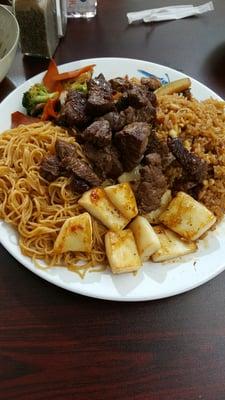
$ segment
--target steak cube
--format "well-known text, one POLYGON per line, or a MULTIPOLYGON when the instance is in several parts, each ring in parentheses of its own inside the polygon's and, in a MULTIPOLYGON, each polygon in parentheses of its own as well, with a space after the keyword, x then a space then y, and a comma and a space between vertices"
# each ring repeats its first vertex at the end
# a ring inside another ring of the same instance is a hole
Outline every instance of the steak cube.
POLYGON ((71 90, 73 91, 69 91, 64 105, 63 105, 61 114, 59 118, 59 121, 65 125, 71 127, 75 127, 73 126, 80 128, 86 126, 90 120, 90 116, 87 114, 86 109, 87 102, 86 95, 76 90, 71 90))
POLYGON ((105 178, 111 178, 115 179, 122 174, 123 170, 122 165, 119 159, 119 155, 117 150, 115 146, 109 145, 105 147, 100 149, 96 149, 96 147, 90 143, 86 143, 84 147, 85 152, 87 157, 90 161, 99 175, 105 178))
POLYGON ((61 174, 61 166, 60 161, 57 156, 53 155, 54 156, 50 156, 43 159, 40 165, 40 169, 39 171, 41 176, 48 181, 51 182, 58 178, 61 174))
POLYGON ((160 80, 154 77, 144 78, 145 77, 141 78, 141 84, 145 86, 152 91, 154 91, 160 87, 161 87, 161 83, 160 80))
POLYGON ((100 74, 97 78, 93 79, 91 79, 88 83, 88 95, 87 106, 88 110, 92 115, 97 116, 102 115, 110 111, 115 107, 114 105, 111 86, 109 82, 105 80, 103 74, 100 74))
POLYGON ((66 142, 66 141, 58 139, 57 141, 56 139, 55 148, 57 157, 63 162, 64 159, 70 156, 74 156, 75 153, 76 155, 76 147, 74 144, 66 142))
POLYGON ((161 158, 158 153, 151 153, 146 158, 147 165, 143 167, 140 171, 141 181, 137 189, 137 200, 139 211, 142 213, 147 213, 152 211, 156 209, 160 206, 161 198, 167 189, 167 182, 165 177, 162 171, 161 158))
POLYGON ((118 78, 114 78, 109 81, 113 89, 114 90, 120 92, 124 92, 131 88, 132 86, 131 82, 127 79, 129 78, 116 77, 118 78))
POLYGON ((139 164, 145 151, 147 147, 148 142, 148 138, 150 134, 150 127, 147 123, 143 122, 134 122, 134 123, 127 125, 120 131, 115 134, 115 143, 121 154, 121 158, 125 171, 129 171, 139 164))
POLYGON ((80 136, 82 137, 82 141, 89 142, 97 146, 98 147, 102 147, 106 146, 111 143, 112 134, 110 126, 110 123, 106 120, 99 120, 94 122, 85 129, 80 136))
POLYGON ((126 93, 128 93, 128 97, 129 105, 135 108, 140 108, 146 106, 148 102, 148 99, 146 95, 146 90, 139 85, 133 85, 133 87, 126 93))

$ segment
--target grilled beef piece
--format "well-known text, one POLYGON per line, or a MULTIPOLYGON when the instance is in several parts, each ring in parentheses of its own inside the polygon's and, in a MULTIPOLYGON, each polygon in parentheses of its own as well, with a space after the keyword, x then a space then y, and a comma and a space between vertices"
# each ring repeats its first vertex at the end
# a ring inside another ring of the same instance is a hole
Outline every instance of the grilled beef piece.
POLYGON ((70 127, 75 127, 73 126, 80 128, 87 126, 87 125, 90 121, 90 116, 87 114, 86 109, 87 100, 85 94, 80 92, 76 90, 73 90, 68 92, 65 103, 62 107, 62 112, 61 110, 60 116, 58 120, 59 124, 64 125, 70 127))
POLYGON ((97 146, 98 147, 103 147, 111 143, 112 136, 112 132, 110 127, 110 123, 106 120, 102 119, 94 122, 81 133, 80 136, 81 137, 83 142, 89 142, 97 146))
POLYGON ((148 101, 148 99, 146 95, 146 90, 140 85, 133 85, 133 87, 127 91, 129 105, 133 107, 138 109, 147 105, 148 101))
POLYGON ((132 107, 128 106, 125 110, 121 111, 119 115, 120 115, 120 120, 122 120, 123 124, 123 128, 126 125, 136 122, 140 122, 142 121, 137 121, 137 110, 136 110, 132 107))
POLYGON ((76 177, 77 176, 73 175, 71 180, 71 184, 70 187, 72 191, 73 192, 78 194, 82 194, 90 189, 90 188, 89 184, 85 181, 76 177))
POLYGON ((145 214, 157 209, 160 205, 160 201, 161 197, 164 192, 162 191, 160 187, 159 188, 155 186, 152 185, 152 182, 145 182, 145 181, 140 183, 138 187, 138 191, 136 197, 137 201, 138 209, 141 214, 145 214))
POLYGON ((184 175, 179 178, 176 178, 173 183, 172 190, 173 195, 175 195, 177 192, 182 191, 187 193, 193 197, 197 200, 198 200, 199 193, 202 189, 203 188, 203 184, 201 183, 190 181, 190 177, 186 175, 184 175))
POLYGON ((67 173, 69 175, 73 175, 72 186, 74 188, 79 186, 81 188, 76 192, 81 193, 87 190, 91 187, 100 185, 101 183, 100 179, 94 172, 90 166, 77 154, 77 150, 75 146, 62 140, 57 140, 55 146, 57 155, 61 162, 61 164, 67 173))
POLYGON ((114 132, 120 131, 126 125, 136 122, 140 122, 144 121, 150 124, 154 125, 156 120, 156 108, 152 106, 150 102, 148 101, 146 106, 136 109, 130 106, 120 112, 116 111, 113 111, 106 114, 99 118, 97 119, 99 120, 103 120, 103 119, 107 120, 110 124, 111 130, 114 132))
POLYGON ((94 172, 91 167, 82 160, 76 158, 68 157, 66 168, 71 171, 74 175, 80 179, 84 180, 85 182, 89 184, 89 187, 99 186, 101 184, 101 180, 99 178, 94 172))
POLYGON ((158 103, 157 98, 154 92, 150 91, 149 89, 147 92, 147 97, 153 107, 157 107, 158 103))
POLYGON ((72 177, 71 184, 71 189, 77 193, 82 193, 94 186, 98 186, 101 184, 101 180, 99 178, 88 164, 77 154, 77 150, 75 146, 62 140, 57 140, 55 145, 56 155, 43 159, 43 160, 40 166, 40 174, 46 179, 50 182, 53 181, 60 176, 67 176, 72 177))
POLYGON ((61 174, 62 169, 61 164, 59 158, 55 155, 51 156, 50 156, 43 159, 39 170, 41 176, 48 181, 51 182, 58 178, 61 174))
POLYGON ((153 106, 157 106, 156 95, 152 92, 161 86, 160 80, 153 78, 141 78, 141 85, 129 82, 127 78, 117 78, 109 80, 114 91, 122 93, 122 95, 116 103, 117 110, 121 111, 129 106, 136 108, 144 107, 147 103, 147 98, 151 102, 153 106))
POLYGON ((139 164, 146 149, 148 142, 148 138, 150 134, 150 128, 148 124, 144 122, 134 122, 134 123, 127 125, 120 131, 115 134, 115 143, 121 154, 121 158, 125 171, 129 171, 139 164))
POLYGON ((136 109, 136 113, 135 117, 137 122, 145 121, 146 122, 150 124, 154 125, 156 121, 156 109, 148 100, 148 103, 143 107, 137 110, 136 109))
POLYGON ((150 124, 154 125, 154 124, 156 120, 156 108, 152 106, 150 102, 148 100, 147 105, 138 109, 134 109, 134 108, 130 106, 128 107, 124 110, 120 112, 120 123, 125 125, 130 124, 136 122, 142 122, 144 121, 150 124))
POLYGON ((111 144, 103 148, 98 148, 90 143, 86 143, 84 146, 84 150, 87 157, 91 163, 98 174, 104 178, 111 178, 115 179, 123 173, 123 168, 121 163, 119 159, 119 155, 117 150, 115 146, 111 145, 111 144))
POLYGON ((189 180, 200 183, 206 179, 208 175, 208 167, 207 163, 194 154, 188 151, 183 145, 181 139, 177 138, 168 137, 167 142, 170 150, 176 159, 181 165, 185 171, 185 175, 189 175, 189 180))
POLYGON ((155 107, 157 106, 157 102, 156 95, 146 86, 135 84, 131 84, 131 87, 122 93, 122 94, 119 98, 115 103, 115 105, 118 111, 122 111, 129 107, 130 106, 136 109, 139 109, 147 106, 148 107, 152 106, 155 107))
POLYGON ((57 157, 63 162, 67 157, 72 156, 70 157, 74 156, 75 153, 76 155, 76 147, 74 144, 68 143, 62 140, 60 140, 58 139, 55 144, 55 148, 57 157))
POLYGON ((120 95, 118 99, 114 101, 115 106, 117 111, 119 112, 125 109, 130 105, 129 100, 128 92, 126 91, 127 92, 123 92, 122 95, 120 95))
MULTIPOLYGON (((162 167, 161 158, 160 154, 156 153, 151 153, 153 154, 148 154, 148 156, 146 158, 145 166, 153 168, 157 168, 158 170, 162 170, 162 167)), ((146 170, 144 166, 141 173, 141 177, 146 181, 149 181, 149 173, 147 168, 146 170), (147 175, 145 174, 147 171, 147 175)))
POLYGON ((133 87, 131 83, 127 78, 117 77, 118 78, 114 78, 109 81, 113 90, 117 92, 124 92, 133 87))
POLYGON ((141 169, 140 172, 141 177, 141 181, 137 189, 136 197, 139 210, 142 213, 147 213, 157 209, 160 205, 161 198, 167 188, 167 184, 165 176, 163 175, 160 155, 156 153, 153 153, 148 156, 148 164, 141 169))
POLYGON ((158 153, 161 157, 162 168, 164 172, 170 164, 175 160, 175 158, 170 151, 168 146, 166 142, 164 142, 158 138, 155 131, 153 130, 150 135, 147 149, 145 159, 147 159, 148 155, 149 154, 154 153, 158 153))
POLYGON ((120 130, 124 127, 126 123, 126 119, 125 116, 121 115, 116 111, 112 111, 110 112, 99 118, 98 117, 98 121, 102 121, 105 120, 109 122, 111 130, 115 132, 120 130))
POLYGON ((110 111, 115 108, 112 95, 112 89, 110 83, 106 81, 103 74, 100 74, 99 76, 94 79, 91 79, 88 83, 88 93, 87 108, 90 113, 94 116, 102 115, 110 111))
POLYGON ((159 79, 152 77, 148 77, 150 78, 141 78, 141 84, 145 86, 152 91, 154 91, 160 87, 161 87, 161 83, 159 79))

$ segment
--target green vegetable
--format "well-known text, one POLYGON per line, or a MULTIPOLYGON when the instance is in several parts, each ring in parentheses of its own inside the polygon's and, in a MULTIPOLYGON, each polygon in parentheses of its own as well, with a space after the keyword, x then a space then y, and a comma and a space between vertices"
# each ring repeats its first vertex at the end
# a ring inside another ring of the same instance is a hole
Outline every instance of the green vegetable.
POLYGON ((85 81, 84 83, 76 82, 72 81, 74 82, 67 82, 65 86, 65 89, 68 90, 75 90, 85 93, 87 93, 87 84, 85 81))
POLYGON ((45 103, 50 99, 54 98, 58 96, 58 92, 49 93, 45 86, 43 84, 39 83, 32 86, 31 86, 29 90, 23 94, 22 104, 24 108, 26 108, 28 115, 36 115, 40 112, 41 112, 43 108, 45 103))

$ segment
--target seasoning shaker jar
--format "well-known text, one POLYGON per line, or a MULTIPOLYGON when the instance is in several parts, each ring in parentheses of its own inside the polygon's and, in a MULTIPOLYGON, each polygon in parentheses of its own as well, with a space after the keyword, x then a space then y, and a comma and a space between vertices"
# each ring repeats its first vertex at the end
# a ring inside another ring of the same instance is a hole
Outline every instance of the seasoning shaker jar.
POLYGON ((67 16, 69 17, 82 18, 87 18, 87 19, 91 18, 95 16, 97 12, 97 0, 67 0, 67 16))
POLYGON ((14 12, 20 27, 20 39, 21 49, 23 54, 48 58, 52 57, 59 42, 57 19, 56 2, 55 0, 14 0, 14 12))

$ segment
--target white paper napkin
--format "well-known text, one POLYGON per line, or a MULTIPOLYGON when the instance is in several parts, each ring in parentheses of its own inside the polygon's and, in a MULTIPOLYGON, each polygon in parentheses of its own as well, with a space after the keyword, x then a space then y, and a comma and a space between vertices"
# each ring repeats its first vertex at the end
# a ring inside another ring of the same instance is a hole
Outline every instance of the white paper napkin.
POLYGON ((158 8, 145 10, 137 12, 133 12, 127 13, 128 23, 130 24, 137 21, 152 22, 181 19, 185 18, 190 16, 199 15, 206 12, 212 11, 214 10, 214 6, 212 1, 199 6, 195 6, 191 4, 189 5, 181 5, 165 7, 158 8))

